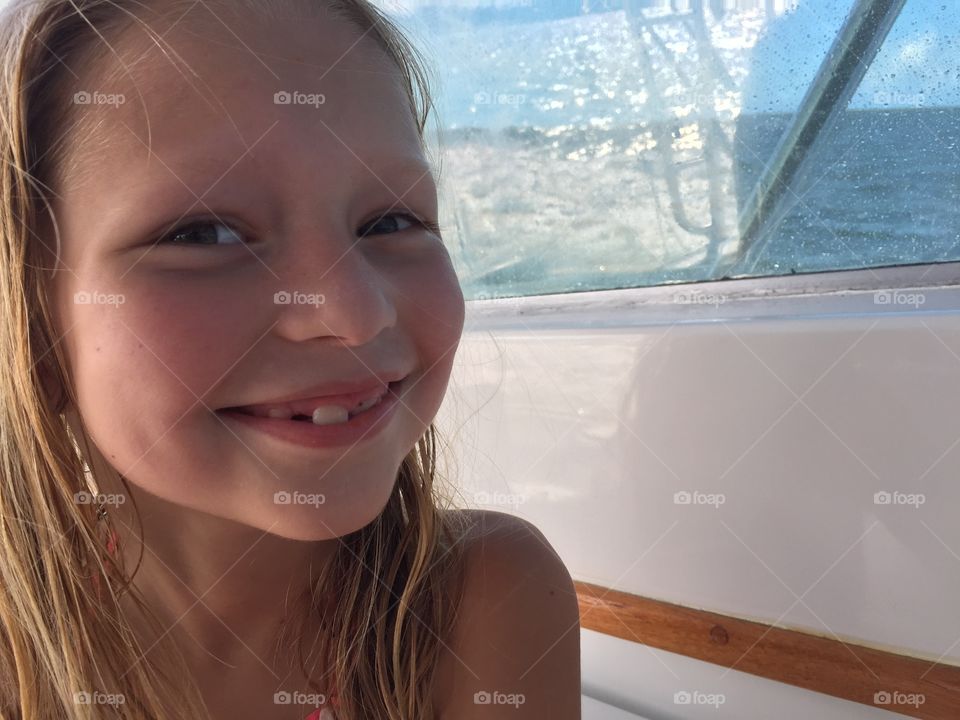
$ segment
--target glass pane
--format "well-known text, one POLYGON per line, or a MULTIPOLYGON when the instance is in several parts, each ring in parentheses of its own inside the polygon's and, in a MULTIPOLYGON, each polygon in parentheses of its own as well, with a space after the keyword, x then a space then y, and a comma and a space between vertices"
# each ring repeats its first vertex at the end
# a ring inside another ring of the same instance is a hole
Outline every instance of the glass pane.
MULTIPOLYGON (((754 263, 745 263, 738 269, 742 274, 759 275, 960 260, 960 162, 960 61, 955 44, 960 21, 960 7, 937 0, 909 0, 834 130, 810 154, 811 177, 793 188, 795 208, 771 231, 769 241, 754 263)), ((766 154, 785 121, 766 118, 740 130, 766 154)), ((745 162, 741 168, 744 185, 757 175, 757 163, 745 162)))
POLYGON ((383 6, 411 31, 438 73, 437 101, 442 131, 441 222, 467 298, 527 295, 869 266, 960 257, 954 218, 957 181, 946 156, 956 148, 955 108, 960 61, 950 44, 957 33, 960 5, 909 0, 846 114, 812 146, 808 170, 786 194, 795 206, 781 222, 770 225, 746 247, 741 230, 746 202, 792 122, 854 0, 478 0, 407 1, 383 6), (921 121, 930 126, 937 140, 920 137, 921 121), (924 95, 923 107, 899 99, 924 95))

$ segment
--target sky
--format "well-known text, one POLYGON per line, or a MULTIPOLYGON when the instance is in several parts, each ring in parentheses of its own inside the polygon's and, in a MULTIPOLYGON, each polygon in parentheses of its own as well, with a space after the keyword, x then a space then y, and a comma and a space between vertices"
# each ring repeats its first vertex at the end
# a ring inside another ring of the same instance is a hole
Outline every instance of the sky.
MULTIPOLYGON (((960 106, 960 3, 955 0, 907 0, 906 4, 851 103, 856 108, 895 106, 960 106)), ((750 89, 745 91, 743 112, 795 109, 799 103, 804 89, 802 83, 784 81, 797 72, 811 79, 816 68, 825 56, 833 38, 826 28, 839 28, 852 2, 848 0, 811 0, 802 3, 797 9, 773 21, 756 46, 749 82, 750 89)))

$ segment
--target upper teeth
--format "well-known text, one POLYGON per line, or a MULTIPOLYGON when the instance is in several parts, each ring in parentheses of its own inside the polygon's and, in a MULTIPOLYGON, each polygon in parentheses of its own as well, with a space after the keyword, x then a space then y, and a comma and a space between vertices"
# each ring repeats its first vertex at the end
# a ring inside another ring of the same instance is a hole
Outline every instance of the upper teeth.
MULTIPOLYGON (((348 410, 336 405, 322 405, 315 408, 312 414, 312 423, 319 425, 325 425, 342 423, 348 421, 350 417, 371 408, 382 400, 382 396, 371 398, 361 403, 351 410, 348 410)), ((274 407, 267 410, 267 417, 281 419, 291 419, 294 414, 290 408, 274 407)))
POLYGON ((312 420, 315 425, 326 425, 346 422, 349 418, 349 412, 345 409, 338 406, 320 406, 315 409, 312 414, 312 420))
POLYGON ((351 413, 354 414, 364 411, 372 407, 377 404, 382 400, 383 396, 376 396, 378 397, 371 398, 359 404, 351 413))

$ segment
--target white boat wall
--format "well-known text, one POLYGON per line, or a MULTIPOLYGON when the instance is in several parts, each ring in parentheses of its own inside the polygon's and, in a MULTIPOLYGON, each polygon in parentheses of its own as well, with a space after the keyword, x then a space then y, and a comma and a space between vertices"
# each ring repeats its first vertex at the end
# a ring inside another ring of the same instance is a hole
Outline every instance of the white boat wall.
MULTIPOLYGON (((863 646, 923 659, 929 696, 938 667, 960 664, 960 526, 954 521, 960 493, 955 477, 960 450, 960 266, 953 264, 791 278, 787 281, 749 280, 665 289, 613 291, 473 303, 440 427, 448 433, 466 501, 528 518, 542 530, 578 581, 828 638, 843 648, 841 670, 875 679, 875 692, 910 701, 903 685, 886 687, 863 646), (828 285, 886 287, 888 293, 923 294, 923 308, 878 303, 877 289, 838 290, 828 285), (718 306, 676 304, 671 297, 689 292, 721 293, 726 299, 718 306)), ((751 649, 728 670, 586 629, 582 636, 584 694, 645 718, 883 717, 914 710, 902 704, 884 707, 882 694, 873 708, 741 673, 751 649), (724 697, 723 704, 684 704, 685 692, 724 697)))

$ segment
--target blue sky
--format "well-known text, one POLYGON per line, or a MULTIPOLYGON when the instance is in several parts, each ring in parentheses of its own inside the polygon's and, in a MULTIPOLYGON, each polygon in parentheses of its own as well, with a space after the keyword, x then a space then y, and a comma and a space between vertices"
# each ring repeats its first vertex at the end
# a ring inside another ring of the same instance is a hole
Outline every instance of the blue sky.
MULTIPOLYGON (((960 106, 960 4, 955 0, 907 0, 906 4, 852 102, 851 107, 916 106, 960 106)), ((805 0, 797 9, 773 21, 755 49, 750 76, 745 88, 744 111, 789 111, 796 108, 805 88, 805 82, 810 80, 830 45, 833 31, 841 25, 852 0, 805 0)))

